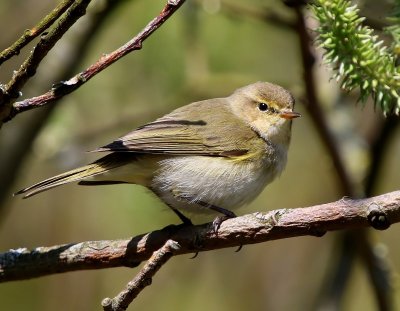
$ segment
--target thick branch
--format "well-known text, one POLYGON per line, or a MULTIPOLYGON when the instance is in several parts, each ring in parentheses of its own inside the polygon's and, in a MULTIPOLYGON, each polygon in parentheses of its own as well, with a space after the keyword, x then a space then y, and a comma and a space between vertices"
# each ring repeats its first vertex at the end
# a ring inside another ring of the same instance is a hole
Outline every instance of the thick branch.
POLYGON ((92 241, 47 247, 41 247, 30 250, 24 248, 10 251, 0 254, 0 282, 25 279, 63 272, 88 269, 97 269, 121 266, 132 267, 149 258, 155 250, 160 249, 169 238, 175 241, 182 247, 176 254, 184 254, 264 242, 273 240, 306 235, 321 236, 327 231, 360 228, 372 226, 378 229, 386 229, 391 224, 400 222, 400 190, 367 199, 342 199, 335 202, 303 208, 274 210, 269 212, 250 214, 224 221, 216 234, 211 223, 194 226, 170 226, 160 230, 137 236, 127 240, 99 241, 92 241))
POLYGON ((31 109, 40 107, 50 103, 72 92, 81 86, 97 74, 127 54, 135 50, 140 50, 144 41, 162 25, 186 0, 168 0, 168 1, 161 13, 156 17, 135 37, 124 45, 112 52, 103 56, 96 62, 83 71, 66 81, 61 82, 54 85, 51 90, 42 95, 14 103, 12 112, 9 119, 13 118, 17 114, 31 109))

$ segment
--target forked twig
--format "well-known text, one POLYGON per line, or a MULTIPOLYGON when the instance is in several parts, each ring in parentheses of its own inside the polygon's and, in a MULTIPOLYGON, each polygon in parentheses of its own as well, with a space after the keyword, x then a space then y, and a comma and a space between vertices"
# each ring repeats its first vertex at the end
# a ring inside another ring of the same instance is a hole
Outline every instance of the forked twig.
POLYGON ((36 25, 30 29, 27 29, 20 38, 16 41, 9 47, 3 50, 0 54, 0 65, 12 57, 19 54, 22 48, 28 44, 35 38, 40 35, 43 31, 47 29, 74 3, 74 0, 65 0, 62 2, 47 15, 36 25))
POLYGON ((167 240, 165 244, 160 249, 156 250, 141 270, 132 281, 129 282, 124 290, 119 293, 115 298, 105 298, 102 302, 102 304, 104 311, 120 311, 125 310, 129 305, 145 287, 151 285, 152 281, 152 278, 155 274, 180 248, 179 244, 172 240, 167 240))
POLYGON ((144 41, 162 25, 186 0, 169 0, 159 15, 149 22, 145 28, 136 36, 128 42, 116 50, 108 54, 103 55, 97 62, 93 64, 83 71, 74 76, 68 80, 55 84, 52 89, 42 95, 14 103, 10 118, 21 112, 40 107, 48 104, 72 92, 81 86, 100 72, 127 54, 135 50, 140 50, 144 41))

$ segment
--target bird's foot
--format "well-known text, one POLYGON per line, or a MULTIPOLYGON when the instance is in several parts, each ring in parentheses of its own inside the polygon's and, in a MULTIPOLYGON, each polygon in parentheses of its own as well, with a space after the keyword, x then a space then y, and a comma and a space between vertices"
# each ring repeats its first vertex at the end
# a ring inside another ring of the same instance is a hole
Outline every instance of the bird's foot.
MULTIPOLYGON (((212 223, 212 227, 215 234, 218 234, 218 231, 222 223, 228 219, 238 217, 234 213, 228 210, 221 208, 218 207, 218 210, 216 210, 224 215, 217 216, 212 223)), ((217 209, 212 208, 215 210, 217 209)))

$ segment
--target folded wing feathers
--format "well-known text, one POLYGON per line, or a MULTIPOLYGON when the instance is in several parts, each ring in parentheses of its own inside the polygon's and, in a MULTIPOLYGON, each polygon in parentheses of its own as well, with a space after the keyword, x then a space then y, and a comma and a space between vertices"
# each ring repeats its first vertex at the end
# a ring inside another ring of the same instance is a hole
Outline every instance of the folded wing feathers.
MULTIPOLYGON (((228 142, 216 139, 208 141, 201 138, 196 131, 187 128, 182 125, 180 129, 176 124, 174 128, 170 126, 164 130, 164 136, 156 136, 152 133, 155 128, 143 128, 135 131, 109 144, 92 151, 95 152, 126 152, 149 153, 165 154, 184 155, 198 155, 221 156, 228 156, 227 150, 230 146, 234 154, 238 150, 232 142, 228 142)), ((240 154, 247 151, 240 148, 240 154)), ((161 126, 157 124, 157 129, 161 126)))

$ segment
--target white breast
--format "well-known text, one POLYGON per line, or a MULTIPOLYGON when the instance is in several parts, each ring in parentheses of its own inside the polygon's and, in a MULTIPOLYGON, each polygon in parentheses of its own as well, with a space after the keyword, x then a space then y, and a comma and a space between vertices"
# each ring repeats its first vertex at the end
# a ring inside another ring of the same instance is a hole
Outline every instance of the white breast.
POLYGON ((287 147, 282 150, 276 150, 279 154, 274 153, 267 156, 262 160, 256 162, 252 161, 243 161, 239 163, 229 159, 220 157, 194 156, 176 156, 160 161, 160 169, 155 176, 152 182, 151 188, 170 206, 183 210, 189 209, 192 211, 205 212, 196 204, 188 204, 200 201, 230 210, 237 208, 253 200, 264 188, 269 183, 281 172, 286 162, 286 155, 287 147))

